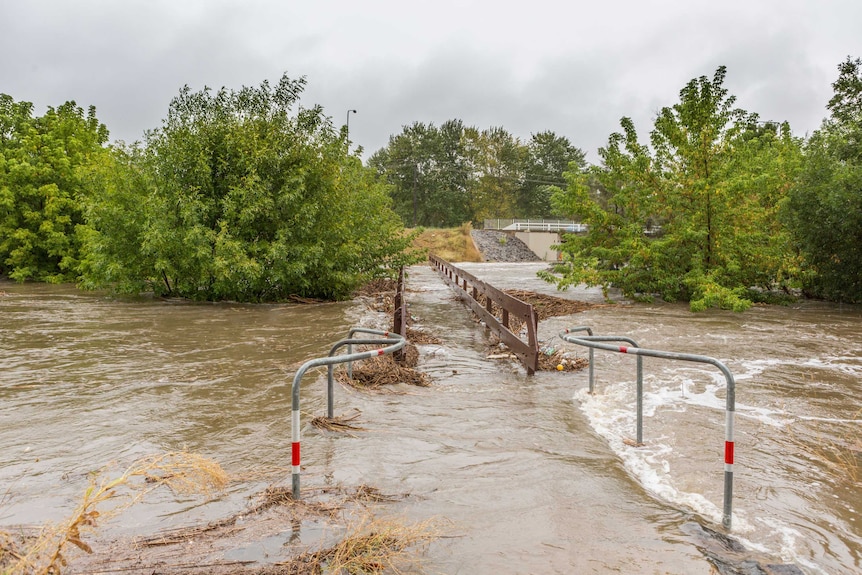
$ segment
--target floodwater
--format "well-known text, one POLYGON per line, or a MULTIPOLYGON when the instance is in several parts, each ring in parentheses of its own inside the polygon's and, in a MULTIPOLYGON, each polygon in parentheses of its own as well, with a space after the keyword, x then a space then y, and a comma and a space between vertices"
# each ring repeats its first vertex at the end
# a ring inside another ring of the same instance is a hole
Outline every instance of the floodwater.
MULTIPOLYGON (((420 346, 420 367, 435 380, 431 388, 403 388, 404 394, 368 395, 335 387, 336 414, 360 409, 365 432, 343 435, 315 431, 306 421, 325 410, 324 372, 311 371, 303 381, 303 485, 371 485, 383 492, 410 495, 385 510, 413 521, 440 519, 445 535, 427 548, 422 572, 456 574, 543 573, 756 573, 751 565, 794 565, 806 575, 862 572, 862 387, 862 309, 808 302, 787 307, 756 307, 742 314, 720 311, 692 314, 676 303, 602 306, 580 314, 540 322, 542 345, 584 357, 587 351, 561 341, 557 334, 568 326, 589 325, 596 334, 629 336, 646 348, 713 356, 729 367, 736 379, 735 471, 732 546, 721 536, 726 381, 710 366, 644 358, 644 445, 635 448, 635 357, 596 351, 596 393, 588 394, 588 373, 539 373, 531 377, 509 360, 488 359, 488 336, 430 267, 413 267, 409 272, 407 298, 416 327, 434 333, 443 343, 420 346)), ((384 327, 385 318, 354 302, 305 306, 212 304, 142 299, 117 299, 64 287, 2 283, 0 301, 0 530, 60 520, 73 510, 93 471, 153 453, 185 449, 213 458, 240 480, 214 501, 166 495, 143 502, 113 521, 110 533, 150 535, 164 529, 210 521, 243 509, 250 495, 273 483, 290 486, 290 383, 299 364, 324 354, 351 326, 384 327)), ((556 292, 534 277, 538 264, 461 264, 463 268, 499 287, 556 292)), ((579 289, 564 296, 602 303, 601 293, 579 289)))

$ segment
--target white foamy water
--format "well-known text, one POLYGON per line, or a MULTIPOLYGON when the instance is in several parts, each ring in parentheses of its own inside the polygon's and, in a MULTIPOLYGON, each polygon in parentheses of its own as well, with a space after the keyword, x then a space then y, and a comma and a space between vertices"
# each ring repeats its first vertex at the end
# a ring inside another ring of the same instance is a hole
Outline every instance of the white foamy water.
MULTIPOLYGON (((721 502, 711 502, 699 493, 687 492, 679 488, 674 476, 682 472, 672 467, 670 456, 674 452, 672 436, 649 433, 644 446, 636 447, 631 444, 635 439, 636 413, 630 385, 613 385, 591 396, 586 388, 578 390, 574 397, 596 431, 603 437, 622 460, 626 468, 646 490, 661 499, 686 508, 719 524, 722 518, 721 502)), ((680 412, 685 411, 686 404, 711 406, 719 402, 723 411, 723 402, 710 393, 682 395, 679 389, 665 387, 653 392, 645 392, 643 399, 644 427, 652 427, 648 419, 654 417, 659 406, 680 412)))
MULTIPOLYGON (((708 484, 721 484, 723 464, 718 447, 723 440, 727 385, 723 374, 713 369, 661 362, 645 362, 643 404, 644 446, 635 447, 636 419, 634 363, 608 357, 609 353, 596 351, 596 372, 600 380, 593 395, 584 387, 573 393, 576 404, 621 460, 628 472, 649 492, 656 497, 719 524, 722 517, 721 492, 708 484), (705 444, 716 457, 711 463, 701 455, 705 444)), ((818 423, 832 424, 858 442, 861 420, 852 396, 843 386, 844 377, 858 378, 862 373, 858 356, 827 354, 812 357, 722 358, 731 367, 736 384, 735 422, 743 437, 737 437, 735 476, 745 475, 743 485, 776 481, 802 498, 807 494, 818 493, 813 502, 819 505, 838 478, 812 482, 810 478, 823 476, 822 472, 799 473, 799 469, 781 470, 767 463, 758 465, 781 477, 758 477, 745 465, 757 459, 782 458, 781 451, 771 453, 757 441, 751 441, 749 433, 779 444, 788 456, 800 450, 800 444, 807 440, 802 429, 794 433, 794 427, 810 422, 818 433, 828 434, 818 423), (836 397, 825 405, 849 417, 836 416, 817 408, 823 392, 836 397), (800 387, 812 396, 794 396, 800 387), (795 374, 796 380, 787 380, 787 373, 795 374), (816 369, 816 378, 804 370, 816 369)), ((799 518, 823 511, 791 509, 789 514, 764 515, 750 506, 750 494, 737 482, 733 504, 733 535, 749 548, 772 554, 811 573, 843 573, 839 568, 824 566, 819 542, 810 531, 822 533, 821 525, 799 526, 799 518)), ((843 508, 845 518, 829 517, 828 522, 841 541, 854 540, 859 544, 859 527, 852 515, 859 513, 854 503, 840 503, 841 495, 830 496, 843 508)), ((842 436, 822 435, 817 438, 825 444, 842 441, 842 436)), ((717 347, 732 340, 732 336, 719 337, 710 334, 717 347)), ((847 553, 858 565, 858 550, 849 549, 847 553)))

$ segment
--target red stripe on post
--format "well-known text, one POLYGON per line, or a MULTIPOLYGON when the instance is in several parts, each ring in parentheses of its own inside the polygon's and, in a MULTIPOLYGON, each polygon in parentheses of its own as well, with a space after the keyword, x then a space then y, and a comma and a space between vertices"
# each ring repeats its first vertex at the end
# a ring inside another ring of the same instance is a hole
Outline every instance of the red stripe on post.
POLYGON ((725 446, 725 463, 733 465, 734 461, 734 442, 730 441, 726 441, 725 446))
POLYGON ((300 442, 292 442, 292 466, 300 466, 300 442))
POLYGON ((377 350, 377 355, 380 356, 384 355, 384 353, 385 353, 383 349, 379 349, 381 350, 377 350))
POLYGON ((624 346, 620 346, 619 349, 620 352, 623 353, 627 353, 628 348, 624 346))

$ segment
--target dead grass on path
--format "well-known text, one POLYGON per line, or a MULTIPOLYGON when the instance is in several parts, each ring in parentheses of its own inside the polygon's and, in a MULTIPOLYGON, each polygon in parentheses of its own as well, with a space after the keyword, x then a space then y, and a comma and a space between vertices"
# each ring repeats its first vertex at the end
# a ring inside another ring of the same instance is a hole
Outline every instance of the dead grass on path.
POLYGON ((355 412, 348 415, 336 416, 332 418, 324 416, 314 417, 311 421, 311 425, 318 429, 327 431, 351 434, 355 431, 365 431, 365 428, 353 424, 352 422, 359 418, 362 413, 355 409, 355 412))
POLYGON ((384 393, 395 393, 390 387, 399 384, 404 384, 423 387, 431 386, 430 376, 412 367, 398 364, 392 356, 388 354, 364 360, 353 365, 352 378, 348 378, 347 369, 339 369, 334 376, 338 382, 357 390, 384 393))
POLYGON ((269 486, 256 498, 256 502, 248 509, 225 518, 214 521, 201 526, 193 526, 161 531, 153 536, 135 539, 135 546, 139 548, 161 547, 187 543, 195 541, 199 542, 205 538, 215 539, 228 537, 247 528, 244 524, 244 520, 251 516, 259 515, 273 508, 277 507, 288 511, 289 515, 288 523, 311 518, 325 518, 329 520, 337 520, 344 509, 346 501, 352 501, 352 496, 345 496, 342 501, 334 500, 318 501, 306 499, 294 500, 291 488, 276 486, 269 486))
POLYGON ((152 537, 137 539, 130 545, 119 545, 99 561, 87 566, 87 572, 176 575, 180 574, 239 575, 320 575, 324 573, 362 575, 416 572, 420 555, 429 543, 440 536, 436 521, 428 521, 412 524, 393 518, 384 519, 373 516, 371 505, 404 500, 405 495, 387 495, 372 487, 364 484, 354 488, 332 486, 303 489, 303 499, 295 500, 289 488, 271 486, 259 495, 249 509, 203 526, 164 531, 152 537), (276 563, 225 560, 223 553, 213 551, 243 548, 251 541, 269 538, 273 536, 286 537, 285 548, 276 563), (299 533, 310 524, 318 524, 323 520, 338 536, 324 538, 314 547, 292 539, 285 529, 299 533))
POLYGON ((410 525, 393 519, 380 519, 365 515, 348 527, 348 534, 337 544, 313 551, 307 551, 287 561, 260 568, 230 570, 230 575, 321 575, 325 573, 351 575, 374 575, 386 573, 401 575, 407 572, 415 573, 419 563, 418 557, 420 552, 439 536, 435 522, 429 521, 410 525))
POLYGON ((416 562, 415 556, 408 555, 408 551, 413 548, 426 546, 439 536, 433 521, 428 521, 412 525, 389 519, 377 519, 366 515, 349 528, 350 534, 335 545, 318 553, 318 560, 325 565, 328 573, 365 574, 379 574, 384 572, 398 574, 405 573, 402 569, 406 565, 415 566, 416 562))
POLYGON ((412 344, 421 345, 427 345, 429 344, 436 345, 441 343, 441 339, 428 332, 408 327, 407 332, 407 338, 412 344))
POLYGON ((578 357, 570 357, 558 351, 556 351, 550 355, 543 353, 539 353, 539 371, 553 371, 568 372, 579 371, 589 366, 589 362, 587 359, 578 357), (562 365, 562 369, 558 368, 562 365))
POLYGON ((535 312, 539 321, 552 317, 559 316, 570 315, 581 312, 596 307, 595 304, 548 295, 525 290, 505 290, 506 293, 533 306, 535 312))

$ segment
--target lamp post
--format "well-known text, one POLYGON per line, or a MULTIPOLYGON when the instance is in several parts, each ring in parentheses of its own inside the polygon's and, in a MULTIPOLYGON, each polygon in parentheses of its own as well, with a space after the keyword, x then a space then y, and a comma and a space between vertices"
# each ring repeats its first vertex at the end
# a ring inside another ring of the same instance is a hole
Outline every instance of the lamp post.
POLYGON ((349 143, 349 122, 350 114, 352 113, 356 114, 358 110, 354 109, 349 109, 347 110, 346 123, 346 138, 349 143))

